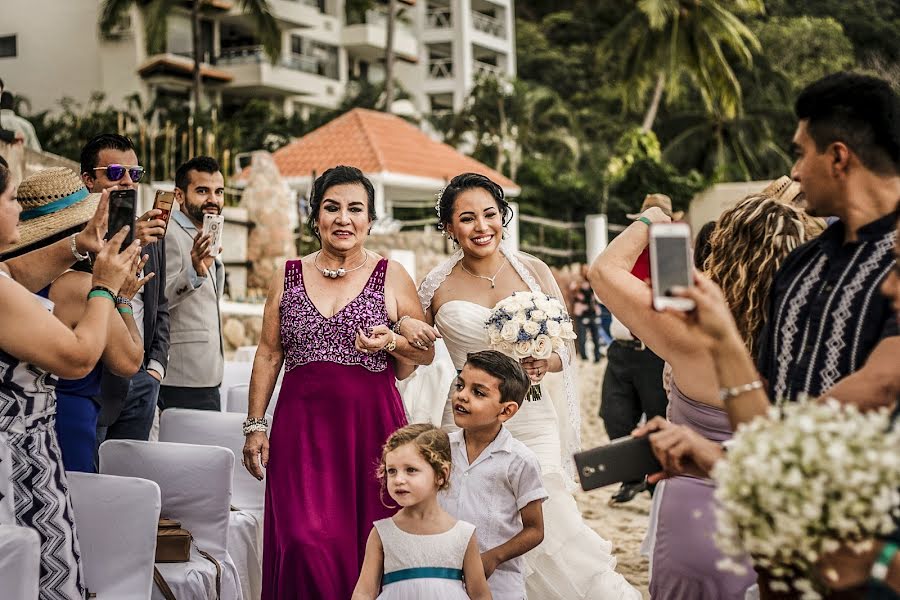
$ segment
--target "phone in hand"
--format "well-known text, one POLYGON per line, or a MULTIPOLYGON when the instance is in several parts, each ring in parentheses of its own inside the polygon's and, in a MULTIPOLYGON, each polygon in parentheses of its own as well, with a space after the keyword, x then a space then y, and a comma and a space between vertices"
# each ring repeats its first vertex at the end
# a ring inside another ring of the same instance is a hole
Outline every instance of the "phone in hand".
POLYGON ((220 252, 221 238, 224 225, 224 216, 207 213, 204 214, 203 229, 203 235, 210 235, 210 256, 217 256, 220 252))
POLYGON ((108 227, 106 239, 110 239, 120 231, 126 225, 130 227, 119 251, 130 245, 134 239, 134 234, 136 214, 136 189, 123 189, 110 192, 109 197, 109 210, 108 227))
POLYGON ((650 263, 653 306, 657 311, 669 308, 682 311, 691 311, 694 307, 694 300, 673 296, 670 291, 674 286, 687 287, 693 286, 691 237, 690 226, 685 223, 657 223, 650 227, 650 263))
POLYGON ((162 211, 160 212, 162 213, 155 218, 165 221, 167 228, 168 222, 175 199, 175 195, 173 191, 157 190, 154 201, 153 209, 162 211))
POLYGON ((582 488, 586 491, 616 483, 636 481, 641 481, 648 475, 662 471, 662 466, 653 453, 648 436, 637 438, 626 436, 615 440, 606 445, 575 454, 574 458, 582 488))

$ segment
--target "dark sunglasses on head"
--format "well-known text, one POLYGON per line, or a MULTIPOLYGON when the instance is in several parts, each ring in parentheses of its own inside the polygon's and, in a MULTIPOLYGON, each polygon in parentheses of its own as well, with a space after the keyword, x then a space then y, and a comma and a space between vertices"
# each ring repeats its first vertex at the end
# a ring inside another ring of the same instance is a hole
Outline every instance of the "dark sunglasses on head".
POLYGON ((138 165, 134 166, 129 166, 118 164, 111 164, 104 167, 98 167, 94 168, 95 171, 100 170, 105 170, 107 174, 107 178, 111 181, 118 181, 122 179, 127 171, 132 181, 136 183, 141 179, 144 173, 144 168, 138 165))

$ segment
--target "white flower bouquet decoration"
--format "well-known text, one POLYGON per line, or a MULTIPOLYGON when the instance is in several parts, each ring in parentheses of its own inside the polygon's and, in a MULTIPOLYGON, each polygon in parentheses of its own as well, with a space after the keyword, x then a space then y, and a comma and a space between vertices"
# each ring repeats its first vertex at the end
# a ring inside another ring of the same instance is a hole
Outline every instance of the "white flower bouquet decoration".
POLYGON ((718 567, 739 572, 743 569, 734 559, 746 555, 769 575, 772 592, 799 592, 804 599, 820 598, 821 584, 814 569, 820 558, 846 544, 864 549, 869 540, 897 528, 893 518, 900 514, 900 430, 889 430, 889 417, 885 411, 862 413, 855 407, 831 399, 825 402, 791 403, 770 409, 768 418, 761 417, 739 428, 725 458, 717 464, 712 474, 717 483, 717 544, 727 557, 718 567))
MULTIPOLYGON (((530 357, 538 359, 548 359, 554 351, 558 351, 565 345, 567 340, 575 339, 573 325, 565 307, 556 299, 545 294, 529 292, 516 292, 496 304, 485 324, 488 332, 491 349, 496 350, 519 360, 530 357)), ((540 386, 532 386, 528 400, 540 399, 540 386)))

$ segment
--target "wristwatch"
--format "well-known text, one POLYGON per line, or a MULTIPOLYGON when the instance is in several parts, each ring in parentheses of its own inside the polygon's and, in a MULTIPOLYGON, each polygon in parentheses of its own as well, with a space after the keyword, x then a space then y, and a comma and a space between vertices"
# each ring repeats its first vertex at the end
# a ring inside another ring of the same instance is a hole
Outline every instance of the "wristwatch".
POLYGON ((886 542, 875 562, 874 562, 870 572, 871 579, 882 582, 886 579, 892 562, 898 551, 898 545, 894 542, 886 542))

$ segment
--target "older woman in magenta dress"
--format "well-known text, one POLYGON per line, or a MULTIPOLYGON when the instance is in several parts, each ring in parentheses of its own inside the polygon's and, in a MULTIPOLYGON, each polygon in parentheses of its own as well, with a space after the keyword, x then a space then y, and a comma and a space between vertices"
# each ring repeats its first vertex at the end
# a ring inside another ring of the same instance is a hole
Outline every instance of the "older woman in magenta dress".
POLYGON ((363 559, 366 540, 374 521, 392 515, 374 474, 386 437, 408 421, 396 386, 394 361, 427 365, 434 352, 414 346, 392 331, 391 325, 404 316, 423 318, 413 282, 402 266, 363 248, 374 216, 374 187, 357 168, 340 166, 325 171, 314 183, 308 222, 322 249, 300 259, 287 262, 283 276, 272 279, 264 314, 263 333, 253 366, 248 415, 244 453, 244 464, 257 479, 266 476, 262 600, 313 598, 320 600, 346 600, 352 593, 363 559), (286 371, 267 438, 265 412, 282 364, 286 371))

